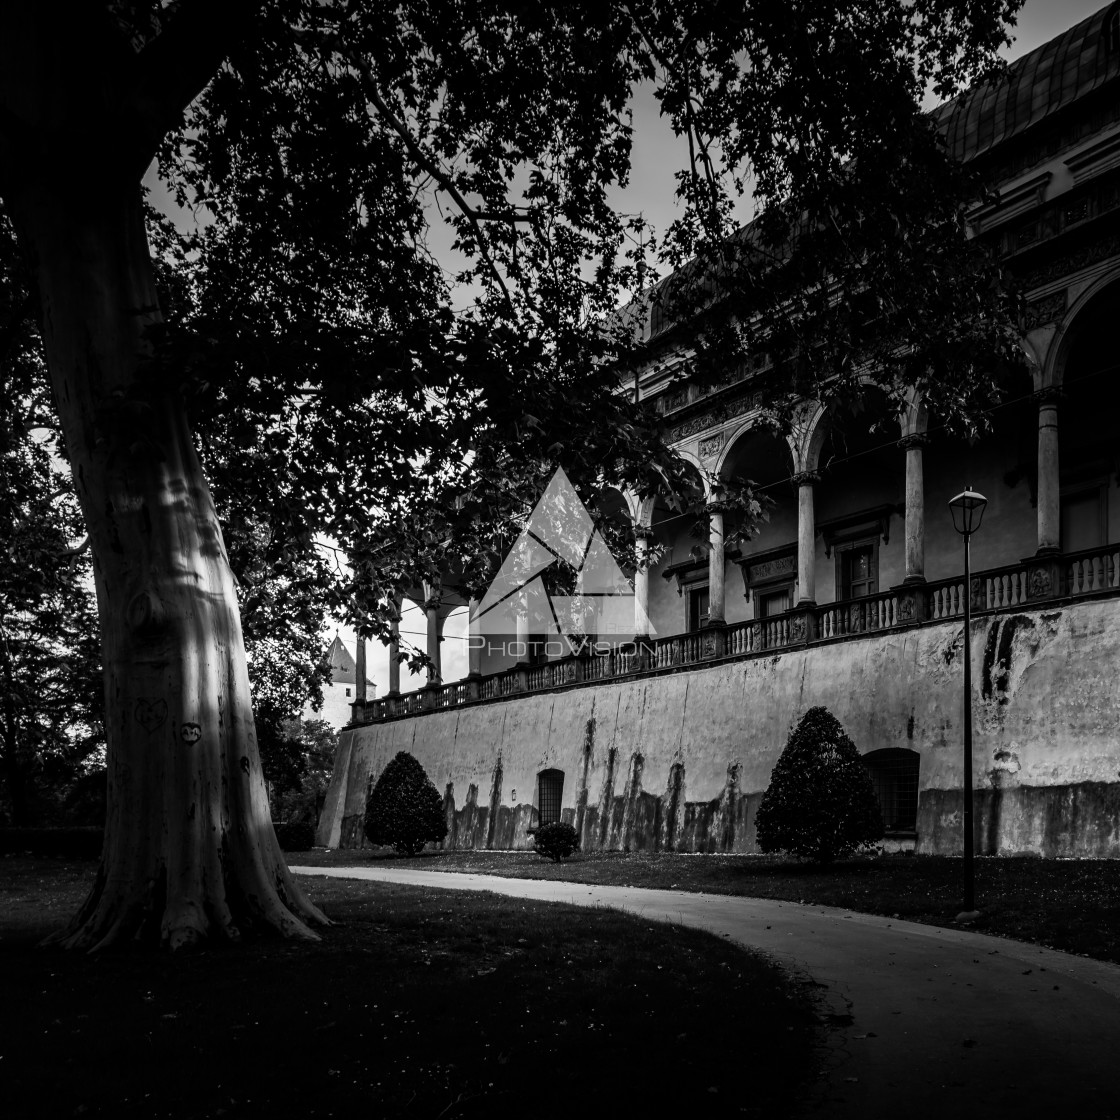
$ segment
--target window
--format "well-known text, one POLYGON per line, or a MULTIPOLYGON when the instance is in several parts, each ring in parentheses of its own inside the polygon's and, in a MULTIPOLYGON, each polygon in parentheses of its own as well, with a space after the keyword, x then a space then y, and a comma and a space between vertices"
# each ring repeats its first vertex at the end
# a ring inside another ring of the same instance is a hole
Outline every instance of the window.
POLYGON ((874 786, 886 834, 911 833, 916 831, 920 755, 915 751, 903 748, 885 748, 862 756, 874 786))
POLYGON ((779 587, 773 587, 763 590, 759 590, 756 594, 756 617, 761 619, 775 616, 791 609, 793 605, 793 584, 787 584, 779 587))
POLYGON ((1107 543, 1107 487, 1098 483, 1092 485, 1062 489, 1060 501, 1060 546, 1063 552, 1075 552, 1098 547, 1107 543))
POLYGON ((797 546, 793 542, 782 547, 759 553, 754 553, 738 562, 742 571, 748 601, 753 599, 755 619, 764 619, 776 616, 792 609, 796 603, 797 571, 797 546))
POLYGON ((836 597, 838 601, 863 597, 875 594, 877 590, 877 574, 878 546, 877 539, 856 541, 836 546, 837 586, 836 597))
POLYGON ((345 697, 350 698, 352 694, 352 691, 350 687, 346 687, 345 692, 345 697))
POLYGON ((707 627, 710 601, 708 584, 693 587, 688 590, 688 609, 687 628, 690 633, 707 627))
POLYGON ((538 774, 538 788, 539 824, 543 825, 560 821, 564 778, 563 771, 556 769, 547 769, 538 774))

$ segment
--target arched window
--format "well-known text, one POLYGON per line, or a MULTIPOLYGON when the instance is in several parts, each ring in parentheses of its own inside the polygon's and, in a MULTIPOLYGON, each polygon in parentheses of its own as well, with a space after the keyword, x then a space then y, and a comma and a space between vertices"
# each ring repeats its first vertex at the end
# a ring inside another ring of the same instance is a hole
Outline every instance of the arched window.
POLYGON ((547 769, 538 774, 538 790, 539 824, 543 825, 560 821, 564 778, 564 772, 558 769, 547 769))
POLYGON ((913 833, 916 828, 920 755, 915 751, 903 748, 885 748, 864 755, 863 760, 871 777, 879 804, 886 833, 913 833))

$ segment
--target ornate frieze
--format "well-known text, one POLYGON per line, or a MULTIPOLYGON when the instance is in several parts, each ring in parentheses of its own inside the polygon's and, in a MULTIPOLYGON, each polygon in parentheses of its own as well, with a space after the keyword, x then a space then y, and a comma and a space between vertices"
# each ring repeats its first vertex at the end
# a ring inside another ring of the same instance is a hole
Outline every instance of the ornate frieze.
POLYGON ((1016 277, 1022 288, 1029 290, 1053 281, 1057 277, 1070 276, 1094 264, 1120 254, 1120 233, 1100 238, 1077 250, 1051 258, 1045 263, 1030 270, 1016 273, 1016 277))
POLYGON ((671 429, 670 441, 674 443, 748 413, 761 407, 763 397, 760 392, 738 394, 702 412, 671 429))

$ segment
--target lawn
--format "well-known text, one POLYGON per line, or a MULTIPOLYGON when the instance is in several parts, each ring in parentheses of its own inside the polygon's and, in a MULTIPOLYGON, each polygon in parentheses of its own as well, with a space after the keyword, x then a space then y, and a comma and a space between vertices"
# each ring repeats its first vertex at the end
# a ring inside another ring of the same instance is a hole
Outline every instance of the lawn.
MULTIPOLYGON (((779 857, 598 852, 575 856, 559 865, 531 854, 487 851, 431 852, 409 860, 388 851, 319 851, 290 855, 292 864, 387 866, 661 888, 758 897, 822 904, 945 926, 961 911, 962 860, 937 856, 890 855, 853 858, 825 868, 779 857)), ((1095 860, 1061 861, 1024 857, 977 859, 977 901, 982 917, 970 928, 1120 963, 1120 861, 1095 860)))
POLYGON ((820 1028, 803 990, 768 962, 699 931, 652 924, 619 913, 536 904, 493 896, 308 877, 303 883, 336 924, 314 945, 269 942, 171 957, 155 951, 85 955, 37 949, 36 942, 77 907, 92 878, 94 864, 8 856, 0 861, 0 984, 6 1012, 0 1024, 0 1069, 5 1117, 171 1117, 342 1116, 459 1118, 524 1113, 538 1118, 635 1113, 766 1117, 787 1115, 796 1090, 812 1081, 820 1028))

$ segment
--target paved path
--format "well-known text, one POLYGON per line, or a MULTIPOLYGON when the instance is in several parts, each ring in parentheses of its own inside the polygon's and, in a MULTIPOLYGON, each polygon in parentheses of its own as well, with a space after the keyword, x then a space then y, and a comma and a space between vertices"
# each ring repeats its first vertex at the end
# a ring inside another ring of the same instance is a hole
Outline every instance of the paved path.
POLYGON ((1004 939, 854 913, 834 908, 729 896, 451 873, 385 869, 292 867, 297 874, 339 876, 418 886, 487 891, 537 900, 614 907, 653 919, 692 925, 765 952, 816 981, 835 1022, 826 1059, 827 1074, 807 1106, 809 1116, 868 1120, 981 1117, 991 1120, 1076 1116, 1078 1120, 1120 1120, 1120 967, 1004 939))

